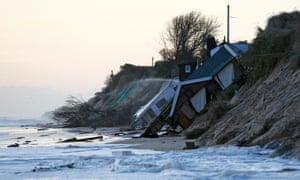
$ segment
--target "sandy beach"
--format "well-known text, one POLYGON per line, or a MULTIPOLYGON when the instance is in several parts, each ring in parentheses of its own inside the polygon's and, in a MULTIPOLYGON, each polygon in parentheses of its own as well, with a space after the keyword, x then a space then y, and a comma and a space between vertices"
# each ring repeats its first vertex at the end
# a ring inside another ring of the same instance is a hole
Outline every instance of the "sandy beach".
MULTIPOLYGON (((3 123, 8 125, 10 127, 0 126, 0 134, 2 133, 0 148, 15 147, 42 146, 53 146, 76 145, 80 145, 96 143, 103 144, 122 144, 129 145, 129 148, 138 149, 144 149, 160 151, 179 151, 184 149, 185 144, 185 140, 183 136, 177 135, 162 135, 156 138, 133 138, 142 133, 142 131, 128 130, 123 127, 115 127, 99 128, 95 129, 91 128, 54 128, 46 127, 35 125, 25 125, 20 126, 18 123, 10 125, 6 121, 3 123)), ((33 124, 36 122, 32 122, 33 124)))
POLYGON ((149 149, 159 151, 180 151, 184 150, 185 144, 185 140, 183 136, 160 136, 162 137, 154 138, 126 138, 116 141, 109 143, 110 144, 128 144, 132 147, 129 148, 142 149, 149 149))

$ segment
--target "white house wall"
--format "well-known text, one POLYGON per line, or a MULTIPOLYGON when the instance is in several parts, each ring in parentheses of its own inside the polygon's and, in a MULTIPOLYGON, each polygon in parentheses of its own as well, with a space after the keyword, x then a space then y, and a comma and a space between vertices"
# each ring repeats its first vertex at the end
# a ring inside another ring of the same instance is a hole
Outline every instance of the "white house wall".
POLYGON ((206 89, 204 88, 203 87, 200 91, 191 98, 191 102, 194 108, 198 113, 202 110, 203 110, 206 104, 206 89))
POLYGON ((227 88, 229 86, 233 83, 234 77, 234 67, 233 63, 231 63, 227 65, 224 69, 219 72, 215 78, 215 79, 222 88, 223 89, 227 88))
POLYGON ((173 98, 175 94, 175 90, 174 89, 170 87, 167 87, 161 91, 154 97, 144 106, 138 110, 138 111, 135 115, 136 118, 134 123, 139 126, 144 126, 145 124, 149 125, 151 123, 160 115, 162 111, 170 102, 173 98), (163 104, 161 108, 157 107, 157 103, 162 99, 165 99, 165 104, 163 104))

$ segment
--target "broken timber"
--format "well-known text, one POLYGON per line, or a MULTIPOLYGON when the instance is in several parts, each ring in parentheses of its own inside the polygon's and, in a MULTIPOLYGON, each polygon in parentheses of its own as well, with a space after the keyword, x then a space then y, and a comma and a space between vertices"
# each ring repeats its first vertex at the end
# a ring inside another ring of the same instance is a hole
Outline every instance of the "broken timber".
POLYGON ((103 136, 96 136, 92 137, 78 138, 75 137, 63 140, 58 143, 63 143, 78 142, 84 142, 98 139, 103 140, 103 136))
POLYGON ((155 134, 166 124, 166 120, 168 117, 171 107, 171 102, 162 112, 160 116, 149 125, 141 136, 142 137, 156 137, 159 135, 155 134))

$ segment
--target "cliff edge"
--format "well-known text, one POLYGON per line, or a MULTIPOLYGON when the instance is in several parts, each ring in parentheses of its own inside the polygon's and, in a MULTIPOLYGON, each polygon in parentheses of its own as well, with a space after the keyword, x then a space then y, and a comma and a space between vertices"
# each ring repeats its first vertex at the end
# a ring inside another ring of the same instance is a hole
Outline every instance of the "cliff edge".
POLYGON ((197 139, 199 146, 224 145, 250 146, 257 145, 276 149, 274 156, 281 155, 300 158, 300 61, 300 12, 294 12, 289 14, 285 13, 271 17, 265 30, 260 29, 257 36, 252 45, 248 59, 244 64, 254 71, 248 73, 248 81, 240 88, 238 93, 227 103, 235 106, 219 118, 214 120, 209 119, 210 109, 206 114, 199 116, 187 132, 197 131, 199 135, 197 139))

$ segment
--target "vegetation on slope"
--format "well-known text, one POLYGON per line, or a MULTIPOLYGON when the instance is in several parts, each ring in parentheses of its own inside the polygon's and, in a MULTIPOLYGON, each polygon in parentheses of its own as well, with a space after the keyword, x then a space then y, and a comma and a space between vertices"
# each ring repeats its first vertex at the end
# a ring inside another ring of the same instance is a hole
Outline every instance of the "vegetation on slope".
POLYGON ((240 89, 238 94, 234 96, 231 101, 226 101, 223 97, 216 100, 221 104, 233 104, 235 107, 231 109, 226 109, 219 107, 217 109, 223 109, 223 115, 216 119, 211 119, 210 115, 216 112, 214 107, 210 108, 206 114, 199 116, 192 126, 187 132, 187 137, 197 138, 200 146, 214 145, 219 144, 226 144, 244 146, 251 146, 256 145, 265 146, 276 149, 275 155, 283 155, 296 157, 300 158, 300 70, 299 66, 300 62, 300 12, 293 12, 291 13, 282 13, 269 19, 267 26, 264 30, 259 29, 257 37, 251 46, 247 59, 244 63, 245 67, 249 70, 248 74, 248 81, 240 89))
POLYGON ((244 65, 249 67, 253 67, 255 70, 248 74, 252 81, 253 80, 257 80, 262 77, 271 72, 280 59, 285 59, 289 61, 291 68, 296 69, 300 68, 300 52, 299 54, 300 44, 299 40, 300 34, 300 12, 294 12, 292 13, 283 13, 277 16, 271 17, 268 22, 267 27, 263 30, 260 28, 258 28, 257 36, 251 46, 248 59, 245 61, 244 65))
POLYGON ((97 92, 94 97, 86 101, 81 100, 75 97, 71 97, 67 100, 65 105, 52 112, 52 117, 62 124, 65 127, 75 127, 86 126, 90 127, 125 126, 129 125, 135 112, 143 105, 145 104, 159 91, 162 84, 168 80, 163 78, 169 78, 174 71, 174 63, 170 62, 160 62, 154 67, 150 67, 136 66, 128 64, 121 66, 120 72, 115 75, 112 74, 106 81, 106 85, 101 92, 97 92))

